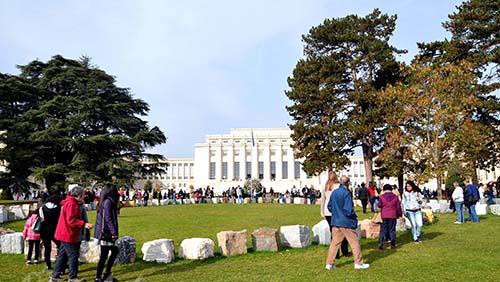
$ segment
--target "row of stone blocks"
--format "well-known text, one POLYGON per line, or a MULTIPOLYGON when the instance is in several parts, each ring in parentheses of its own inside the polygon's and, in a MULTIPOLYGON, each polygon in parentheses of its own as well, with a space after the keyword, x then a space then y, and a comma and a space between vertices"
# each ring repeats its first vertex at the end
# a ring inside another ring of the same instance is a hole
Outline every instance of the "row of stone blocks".
POLYGON ((24 204, 22 205, 0 206, 0 223, 8 222, 10 221, 21 220, 26 219, 28 214, 30 210, 33 206, 33 204, 24 204))
MULTIPOLYGON (((254 251, 278 251, 281 247, 302 248, 311 245, 311 232, 308 226, 300 225, 293 225, 291 226, 282 226, 279 231, 276 229, 266 227, 255 230, 252 234, 252 243, 254 251)), ((214 242, 208 238, 190 238, 182 241, 178 252, 180 258, 192 260, 203 260, 214 256, 214 242)), ((233 256, 247 253, 247 230, 241 231, 225 231, 217 233, 217 237, 220 253, 224 256, 233 256)), ((142 246, 143 260, 164 263, 169 263, 173 261, 175 257, 175 248, 173 240, 169 239, 159 239, 153 241, 147 242, 142 246)))

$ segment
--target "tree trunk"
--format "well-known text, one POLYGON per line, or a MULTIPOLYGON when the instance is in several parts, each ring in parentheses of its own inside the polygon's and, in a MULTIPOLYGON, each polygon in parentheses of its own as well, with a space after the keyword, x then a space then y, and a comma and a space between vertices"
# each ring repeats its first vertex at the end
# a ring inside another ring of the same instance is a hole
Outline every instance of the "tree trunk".
POLYGON ((478 185, 479 181, 477 171, 476 162, 474 161, 471 162, 472 172, 472 176, 471 174, 472 182, 473 184, 478 185))
POLYGON ((398 187, 400 190, 404 190, 404 176, 403 174, 399 174, 397 178, 398 178, 398 187))
POLYGON ((365 171, 365 176, 366 184, 368 185, 373 179, 373 146, 368 144, 365 142, 363 142, 362 147, 364 163, 365 171))
POLYGON ((436 178, 437 184, 437 189, 438 199, 441 200, 442 198, 442 193, 441 184, 442 180, 441 176, 437 176, 436 178))

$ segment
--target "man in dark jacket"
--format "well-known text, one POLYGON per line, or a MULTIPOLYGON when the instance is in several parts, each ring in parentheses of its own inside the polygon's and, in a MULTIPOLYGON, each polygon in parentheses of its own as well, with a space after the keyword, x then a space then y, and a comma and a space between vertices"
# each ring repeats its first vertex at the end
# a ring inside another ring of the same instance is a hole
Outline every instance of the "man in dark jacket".
POLYGON ((365 214, 368 201, 368 191, 364 182, 363 184, 362 182, 361 186, 358 191, 358 195, 357 195, 362 204, 363 213, 365 214))
POLYGON ((477 223, 479 222, 479 220, 475 207, 480 198, 479 190, 478 189, 473 183, 469 181, 469 183, 465 183, 466 185, 464 195, 464 200, 465 204, 468 209, 469 213, 469 221, 477 223))
POLYGON ((88 223, 85 223, 81 216, 80 210, 80 206, 83 202, 84 196, 84 189, 80 186, 77 185, 72 187, 69 193, 61 203, 61 210, 55 234, 55 239, 61 241, 61 246, 59 250, 54 269, 50 281, 61 281, 60 275, 62 274, 64 268, 68 263, 69 269, 69 281, 82 281, 77 278, 78 270, 78 262, 80 247, 80 235, 83 227, 90 229, 94 226, 88 223))
POLYGON ((361 248, 357 237, 356 230, 358 225, 357 216, 355 212, 351 193, 347 187, 349 184, 349 177, 345 176, 342 176, 339 188, 332 192, 327 208, 332 214, 331 220, 332 232, 332 240, 330 245, 326 262, 326 269, 331 270, 334 266, 335 257, 342 242, 346 238, 353 252, 354 262, 354 269, 365 269, 369 267, 369 265, 362 262, 361 248))

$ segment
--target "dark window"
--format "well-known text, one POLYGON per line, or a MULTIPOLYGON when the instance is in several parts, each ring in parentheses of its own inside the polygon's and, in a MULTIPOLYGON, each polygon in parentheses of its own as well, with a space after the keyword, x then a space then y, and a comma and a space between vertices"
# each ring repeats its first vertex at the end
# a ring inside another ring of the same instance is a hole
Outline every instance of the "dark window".
POLYGON ((261 181, 264 177, 264 162, 258 162, 258 169, 259 179, 261 179, 261 181))
POLYGON ((288 179, 288 163, 287 161, 283 161, 282 164, 282 179, 288 179))
POLYGON ((227 179, 228 175, 228 169, 227 162, 222 162, 222 179, 227 179))
POLYGON ((251 162, 246 162, 246 179, 251 179, 252 175, 251 176, 252 172, 251 162))
POLYGON ((210 162, 210 168, 209 175, 209 179, 215 179, 216 169, 216 163, 214 162, 210 162))
POLYGON ((270 175, 272 180, 275 180, 276 176, 276 162, 272 161, 270 163, 270 175))
POLYGON ((234 179, 239 180, 240 178, 240 163, 238 162, 234 162, 233 171, 234 175, 234 179))
POLYGON ((295 179, 300 179, 300 163, 299 161, 295 161, 294 166, 294 175, 295 179))

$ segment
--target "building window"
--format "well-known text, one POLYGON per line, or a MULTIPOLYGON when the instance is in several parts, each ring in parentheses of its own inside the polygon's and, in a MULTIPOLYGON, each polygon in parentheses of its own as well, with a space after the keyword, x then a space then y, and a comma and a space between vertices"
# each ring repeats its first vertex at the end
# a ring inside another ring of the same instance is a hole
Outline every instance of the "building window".
POLYGON ((300 163, 299 161, 295 161, 294 164, 294 175, 295 179, 300 179, 300 163))
POLYGON ((210 168, 209 175, 209 179, 213 180, 214 178, 215 180, 216 168, 216 163, 214 162, 210 162, 210 168))
POLYGON ((239 162, 235 162, 233 163, 234 178, 235 180, 239 180, 240 178, 240 164, 239 162))
POLYGON ((227 162, 222 162, 222 179, 227 179, 228 175, 228 169, 227 164, 228 166, 227 162))
POLYGON ((258 162, 258 170, 259 178, 260 180, 264 179, 264 162, 258 162))
POLYGON ((271 161, 270 164, 270 170, 271 180, 275 180, 276 178, 276 163, 275 161, 271 161))
POLYGON ((283 161, 282 164, 282 179, 288 179, 288 163, 287 161, 283 161))
POLYGON ((252 177, 251 172, 252 174, 251 162, 246 162, 246 179, 251 179, 251 175, 252 177))

